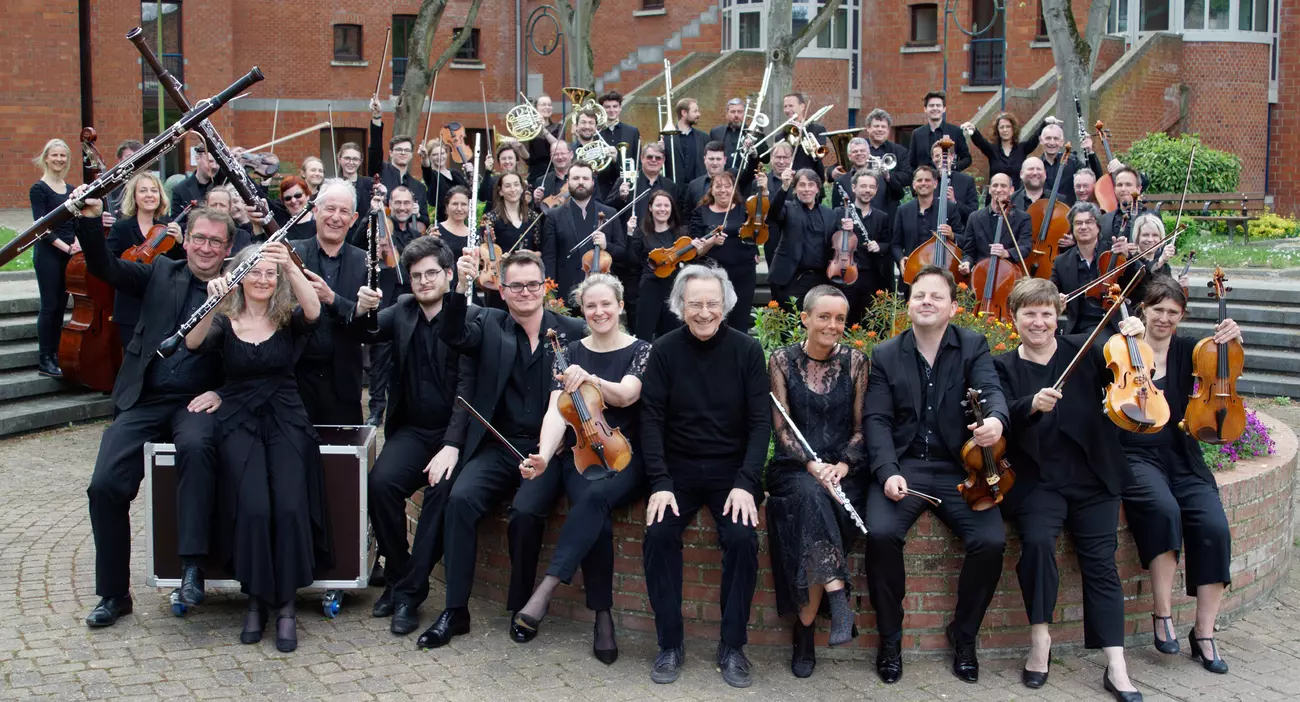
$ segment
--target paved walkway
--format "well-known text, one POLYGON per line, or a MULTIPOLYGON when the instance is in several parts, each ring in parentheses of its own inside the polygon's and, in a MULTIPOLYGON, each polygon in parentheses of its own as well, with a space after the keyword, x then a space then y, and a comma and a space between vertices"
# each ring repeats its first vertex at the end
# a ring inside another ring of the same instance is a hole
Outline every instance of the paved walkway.
MULTIPOLYGON (((93 592, 93 549, 84 494, 103 422, 1 441, 0 450, 0 610, 0 699, 161 698, 297 699, 301 698, 495 700, 789 699, 970 700, 1020 699, 1049 700, 1107 699, 1099 688, 1104 664, 1099 654, 1059 656, 1047 687, 1034 693, 1019 685, 1019 660, 985 660, 982 683, 970 686, 952 678, 943 659, 908 660, 903 682, 889 688, 879 683, 869 661, 840 659, 823 648, 815 677, 799 681, 788 673, 788 648, 752 649, 756 684, 743 692, 726 687, 711 665, 712 646, 690 645, 683 677, 675 685, 659 686, 648 681, 648 667, 654 653, 653 637, 627 632, 620 637, 622 659, 609 668, 591 658, 589 625, 548 621, 537 641, 523 647, 508 640, 506 615, 485 602, 474 602, 474 632, 435 652, 416 651, 413 636, 398 638, 368 615, 377 590, 349 598, 337 620, 321 617, 315 594, 301 597, 300 649, 289 656, 275 651, 272 634, 261 645, 245 646, 236 642, 244 601, 236 594, 216 594, 207 605, 183 620, 170 616, 164 592, 145 587, 142 509, 135 501, 132 575, 136 610, 110 629, 89 631, 80 620, 96 601, 93 592)), ((1131 674, 1151 700, 1280 700, 1300 698, 1300 568, 1295 568, 1276 596, 1218 635, 1233 672, 1225 677, 1209 674, 1185 657, 1160 657, 1149 645, 1129 650, 1131 674)), ((433 617, 443 594, 436 586, 424 616, 433 617)))

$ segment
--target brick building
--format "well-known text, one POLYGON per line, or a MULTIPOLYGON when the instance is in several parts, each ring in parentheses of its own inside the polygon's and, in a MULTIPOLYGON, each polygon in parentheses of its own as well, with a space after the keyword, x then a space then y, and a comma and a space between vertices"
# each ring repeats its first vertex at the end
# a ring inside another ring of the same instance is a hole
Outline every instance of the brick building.
MULTIPOLYGON (((332 107, 337 141, 366 141, 366 104, 377 79, 385 29, 394 27, 394 44, 381 93, 389 111, 405 67, 407 34, 421 3, 416 0, 377 4, 195 0, 165 3, 118 0, 13 0, 5 3, 6 43, 0 54, 10 69, 0 79, 0 207, 27 206, 26 188, 38 175, 29 160, 52 135, 74 142, 88 105, 106 157, 123 140, 157 133, 158 89, 123 35, 141 24, 153 46, 161 24, 164 63, 182 77, 191 100, 213 94, 256 63, 267 76, 247 97, 220 111, 213 121, 230 144, 250 146, 269 140, 278 102, 277 134, 284 135, 326 120, 332 107), (92 100, 82 103, 79 21, 85 6, 92 100)), ((1275 0, 1113 0, 1106 39, 1095 79, 1093 113, 1108 122, 1120 151, 1148 131, 1199 132, 1207 143, 1243 157, 1242 190, 1272 192, 1280 210, 1300 208, 1300 185, 1285 146, 1300 120, 1300 58, 1288 49, 1300 10, 1275 0)), ((994 14, 994 0, 960 0, 950 9, 937 0, 845 1, 834 20, 798 59, 795 84, 817 105, 837 105, 824 121, 830 129, 861 125, 867 110, 881 106, 892 113, 899 142, 924 120, 919 99, 930 88, 947 88, 952 122, 972 119, 984 126, 1005 106, 1031 127, 1054 105, 1053 61, 1036 2, 1007 3, 1003 14, 994 14)), ((630 96, 625 120, 653 133, 663 58, 673 60, 674 97, 690 95, 701 101, 704 129, 719 123, 726 98, 756 92, 762 71, 768 19, 764 0, 604 0, 593 24, 596 88, 618 90, 630 96)), ((562 46, 546 56, 535 51, 554 42, 555 24, 542 16, 540 0, 483 0, 470 44, 442 71, 434 106, 436 127, 456 119, 472 129, 482 127, 481 81, 491 121, 500 128, 519 91, 556 95, 563 84, 562 46)), ((285 163, 329 151, 329 129, 276 147, 285 163)), ((469 0, 452 0, 437 31, 434 53, 439 55, 466 16, 469 0)), ((818 8, 813 0, 795 0, 795 24, 806 22, 818 8)), ((1076 14, 1083 21, 1086 0, 1075 0, 1076 14)), ((182 166, 179 154, 166 165, 170 173, 182 166)), ((985 166, 978 158, 972 170, 981 175, 985 166)))

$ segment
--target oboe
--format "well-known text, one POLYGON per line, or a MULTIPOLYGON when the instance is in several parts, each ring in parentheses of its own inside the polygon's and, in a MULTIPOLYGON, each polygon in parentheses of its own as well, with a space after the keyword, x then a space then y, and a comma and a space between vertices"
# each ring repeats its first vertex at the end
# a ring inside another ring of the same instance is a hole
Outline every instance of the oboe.
POLYGON ((271 243, 284 241, 294 225, 314 209, 314 202, 309 201, 300 212, 292 217, 274 234, 261 244, 255 252, 227 274, 229 282, 226 294, 209 297, 179 328, 175 333, 163 341, 157 350, 158 355, 164 359, 173 355, 183 342, 186 335, 220 304, 224 299, 262 259, 265 246, 271 243))
MULTIPOLYGON (((367 287, 373 290, 378 290, 381 261, 379 253, 379 224, 380 212, 372 209, 368 216, 367 239, 367 287)), ((371 331, 378 332, 378 312, 377 308, 368 313, 371 331)))
MULTIPOLYGON (((816 453, 808 443, 783 406, 773 393, 768 393, 779 412, 801 445, 814 461, 821 462, 816 453)), ((838 484, 830 484, 830 489, 833 495, 841 504, 864 535, 868 533, 867 527, 847 496, 838 484)))

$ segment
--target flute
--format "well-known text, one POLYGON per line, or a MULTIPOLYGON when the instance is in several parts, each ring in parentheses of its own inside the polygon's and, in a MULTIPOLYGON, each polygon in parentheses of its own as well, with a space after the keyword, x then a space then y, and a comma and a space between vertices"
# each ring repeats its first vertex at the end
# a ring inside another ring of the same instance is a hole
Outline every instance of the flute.
MULTIPOLYGON (((467 242, 468 248, 477 252, 479 244, 479 239, 477 231, 477 210, 480 175, 481 135, 476 133, 475 138, 473 170, 472 175, 472 190, 471 201, 467 221, 468 227, 467 242)), ((469 300, 473 300, 473 290, 474 280, 472 276, 468 281, 467 296, 469 300)))
MULTIPOLYGON (((781 415, 791 429, 796 438, 808 454, 818 463, 822 462, 790 417, 781 402, 770 391, 769 395, 781 415)), ((868 533, 867 527, 847 496, 838 484, 830 484, 830 489, 833 495, 841 504, 864 535, 868 533)))

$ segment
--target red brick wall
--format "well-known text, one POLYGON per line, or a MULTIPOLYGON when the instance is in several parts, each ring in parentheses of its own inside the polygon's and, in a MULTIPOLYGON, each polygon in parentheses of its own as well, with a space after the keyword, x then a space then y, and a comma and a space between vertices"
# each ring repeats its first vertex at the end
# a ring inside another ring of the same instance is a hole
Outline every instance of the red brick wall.
POLYGON ((1300 129, 1300 42, 1300 6, 1294 3, 1283 3, 1279 8, 1279 56, 1278 101, 1273 107, 1271 126, 1270 188, 1276 194, 1275 207, 1280 212, 1295 212, 1300 210, 1300 165, 1291 149, 1291 140, 1300 129))
MULTIPOLYGON (((1157 37, 1148 44, 1136 62, 1107 83, 1094 111, 1093 120, 1102 120, 1111 133, 1110 146, 1117 153, 1128 149, 1134 141, 1152 131, 1167 129, 1175 125, 1178 119, 1182 97, 1183 73, 1180 69, 1186 49, 1194 44, 1186 44, 1176 37, 1157 37)), ((1106 154, 1101 143, 1094 146, 1103 160, 1106 154)))
POLYGON ((1264 44, 1221 44, 1193 42, 1184 44, 1183 81, 1191 87, 1188 117, 1184 131, 1200 134, 1204 143, 1212 147, 1237 154, 1242 160, 1240 190, 1247 191, 1263 191, 1267 129, 1269 46, 1264 44))

